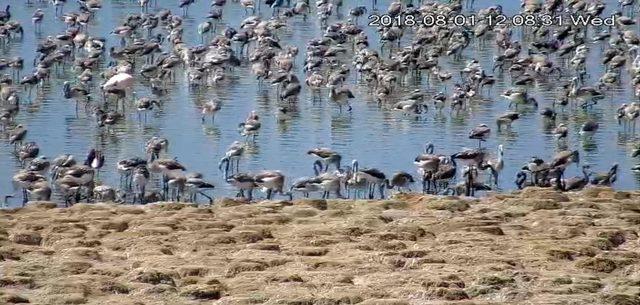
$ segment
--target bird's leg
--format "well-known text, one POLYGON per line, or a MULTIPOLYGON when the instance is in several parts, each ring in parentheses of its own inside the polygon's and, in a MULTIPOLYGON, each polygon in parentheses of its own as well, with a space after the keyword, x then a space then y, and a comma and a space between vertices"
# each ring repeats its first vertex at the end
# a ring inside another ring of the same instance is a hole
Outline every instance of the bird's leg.
POLYGON ((163 175, 163 191, 165 195, 165 198, 168 194, 168 177, 165 175, 163 175))
POLYGON ((81 196, 80 189, 77 189, 74 194, 74 204, 79 203, 81 200, 81 196))
POLYGON ((468 183, 469 182, 465 183, 465 196, 470 196, 471 194, 470 184, 468 183))
POLYGON ((212 197, 208 195, 203 192, 199 192, 199 194, 200 194, 209 200, 209 203, 210 205, 213 204, 213 199, 212 197))
POLYGON ((23 188, 22 190, 23 194, 23 201, 22 206, 24 207, 28 201, 28 193, 26 189, 27 188, 23 188))
POLYGON ((129 173, 126 178, 127 182, 126 180, 125 183, 128 184, 128 189, 131 189, 132 188, 133 176, 131 173, 129 173))
POLYGON ((144 185, 140 187, 140 193, 139 191, 140 200, 140 204, 144 205, 146 203, 145 200, 145 187, 144 185))

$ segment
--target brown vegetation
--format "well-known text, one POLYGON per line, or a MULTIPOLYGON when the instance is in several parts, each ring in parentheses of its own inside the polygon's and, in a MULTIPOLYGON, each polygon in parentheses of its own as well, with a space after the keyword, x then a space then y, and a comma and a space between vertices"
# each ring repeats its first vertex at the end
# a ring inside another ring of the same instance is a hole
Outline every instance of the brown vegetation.
POLYGON ((519 193, 495 195, 480 199, 410 195, 398 195, 392 200, 378 201, 298 200, 292 201, 266 201, 252 204, 226 199, 218 200, 211 208, 171 203, 146 206, 84 205, 58 209, 47 203, 31 203, 25 208, 0 211, 0 303, 65 304, 275 304, 317 305, 350 304, 376 305, 443 304, 640 304, 640 193, 616 192, 606 188, 593 188, 577 194, 562 194, 540 189, 528 189, 519 193))

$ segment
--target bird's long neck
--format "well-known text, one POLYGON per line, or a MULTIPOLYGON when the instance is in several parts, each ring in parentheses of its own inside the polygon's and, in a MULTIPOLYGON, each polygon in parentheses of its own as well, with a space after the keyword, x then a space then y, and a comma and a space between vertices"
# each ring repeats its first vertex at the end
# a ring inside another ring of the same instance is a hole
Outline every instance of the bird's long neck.
POLYGON ((13 198, 15 196, 11 195, 6 195, 4 198, 3 205, 4 203, 4 207, 8 207, 9 205, 9 199, 13 198))
POLYGON ((556 188, 561 191, 565 191, 566 190, 565 188, 564 181, 562 181, 562 178, 556 178, 556 188))
POLYGON ((314 169, 315 176, 317 176, 319 175, 322 168, 322 164, 320 160, 316 160, 313 165, 313 171, 314 169))
POLYGON ((587 168, 583 167, 582 171, 584 176, 584 179, 588 181, 589 179, 589 171, 588 173, 587 168))
POLYGON ((523 185, 526 180, 526 174, 518 174, 517 178, 515 182, 515 183, 518 188, 519 189, 523 189, 523 185))
POLYGON ((469 175, 469 180, 471 185, 473 185, 475 181, 474 181, 476 177, 478 174, 477 169, 476 167, 472 167, 470 170, 469 175))
POLYGON ((342 172, 341 165, 341 157, 338 157, 335 161, 334 163, 337 169, 337 170, 342 172))
POLYGON ((561 191, 565 191, 565 187, 564 182, 562 179, 562 171, 558 171, 556 177, 556 188, 561 191))
POLYGON ((574 95, 578 90, 578 80, 574 80, 571 85, 571 88, 570 93, 571 91, 574 95))
POLYGON ((471 171, 470 169, 468 173, 467 171, 467 178, 465 182, 465 194, 466 196, 470 196, 471 194, 471 189, 473 186, 473 180, 471 171))

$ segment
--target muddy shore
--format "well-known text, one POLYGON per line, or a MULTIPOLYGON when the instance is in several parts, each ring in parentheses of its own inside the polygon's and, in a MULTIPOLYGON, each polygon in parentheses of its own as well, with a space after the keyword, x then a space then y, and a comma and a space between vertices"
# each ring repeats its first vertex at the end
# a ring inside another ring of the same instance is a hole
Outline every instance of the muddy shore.
POLYGON ((441 198, 418 195, 397 195, 394 199, 382 201, 353 201, 319 200, 267 201, 249 205, 229 199, 218 200, 212 207, 199 207, 174 203, 134 206, 107 204, 79 205, 69 208, 56 208, 50 203, 32 203, 26 208, 0 211, 0 303, 65 304, 325 304, 401 305, 406 304, 604 304, 627 305, 640 304, 640 192, 616 192, 607 188, 591 188, 580 193, 562 194, 548 190, 534 189, 470 200, 456 197, 441 198))

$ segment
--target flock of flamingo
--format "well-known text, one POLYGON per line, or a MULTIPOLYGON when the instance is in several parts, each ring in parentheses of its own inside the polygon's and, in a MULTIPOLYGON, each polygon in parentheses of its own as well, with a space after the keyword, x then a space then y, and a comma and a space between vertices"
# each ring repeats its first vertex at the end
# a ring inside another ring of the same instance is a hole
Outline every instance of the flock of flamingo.
MULTIPOLYGON (((94 116, 98 132, 107 132, 131 118, 124 113, 135 110, 139 120, 163 105, 159 98, 167 93, 167 85, 183 75, 190 86, 207 87, 223 84, 224 80, 246 66, 260 89, 272 84, 278 104, 276 118, 288 121, 302 92, 309 91, 313 100, 335 105, 336 114, 358 116, 351 105, 369 99, 382 109, 396 111, 405 116, 419 116, 431 111, 454 116, 474 110, 472 106, 498 82, 498 75, 510 79, 509 88, 499 95, 509 101, 509 111, 471 129, 467 138, 477 142, 477 148, 446 153, 435 149, 437 143, 426 143, 425 150, 412 160, 416 173, 401 171, 389 175, 371 165, 362 168, 356 159, 344 165, 342 152, 323 147, 309 147, 308 155, 316 158, 309 168, 314 174, 308 177, 286 177, 282 170, 240 171, 247 148, 261 132, 261 115, 252 110, 237 126, 239 137, 219 160, 220 175, 237 190, 237 195, 252 200, 254 190, 264 191, 266 198, 319 195, 323 198, 385 198, 385 190, 410 191, 413 184, 419 182, 423 193, 474 196, 477 192, 495 189, 504 167, 504 146, 500 144, 495 152, 482 145, 497 131, 519 127, 514 123, 534 109, 550 127, 547 131, 557 137, 557 150, 552 158, 545 160, 536 155, 524 160, 514 180, 518 189, 534 186, 574 192, 590 185, 613 185, 620 170, 640 171, 640 165, 622 169, 615 162, 607 172, 596 172, 587 164, 580 164, 580 151, 566 146, 571 132, 558 113, 588 113, 603 104, 614 103, 606 100, 607 92, 616 86, 630 86, 635 95, 617 105, 616 118, 624 132, 634 134, 640 111, 640 38, 635 16, 638 6, 635 0, 621 0, 615 4, 616 24, 609 28, 577 25, 517 27, 507 24, 494 25, 486 20, 504 13, 500 5, 477 7, 475 1, 392 1, 387 8, 379 8, 376 0, 366 5, 344 0, 287 0, 212 0, 207 18, 192 29, 183 22, 195 0, 179 0, 177 12, 161 7, 165 1, 149 0, 129 1, 130 13, 108 34, 88 30, 102 11, 101 0, 45 1, 29 0, 20 5, 35 7, 31 20, 16 20, 9 4, 0 14, 0 44, 4 50, 21 41, 26 30, 41 33, 44 22, 64 22, 65 31, 42 39, 35 46, 35 61, 26 63, 22 57, 0 58, 0 131, 13 151, 21 169, 11 177, 15 187, 21 190, 23 202, 60 198, 67 205, 83 201, 111 201, 141 203, 170 200, 197 202, 199 196, 213 203, 213 184, 201 173, 191 171, 169 152, 169 139, 160 136, 148 139, 139 155, 106 165, 103 150, 93 147, 83 160, 66 153, 51 159, 42 154, 37 138, 30 138, 28 126, 18 120, 18 114, 32 101, 33 91, 40 91, 56 77, 58 69, 74 69, 74 77, 53 90, 75 104, 75 112, 94 116), (378 25, 373 38, 365 34, 363 20, 369 14, 422 18, 430 14, 450 16, 471 11, 478 17, 475 25, 378 25), (298 46, 281 37, 293 19, 318 23, 323 35, 298 46), (554 101, 537 101, 531 89, 537 82, 556 79, 560 93, 554 101), (501 55, 495 56, 488 70, 473 55, 473 45, 492 44, 501 55), (588 73, 589 53, 597 47, 603 50, 600 64, 607 69, 599 77, 588 73), (239 5, 246 14, 236 28, 223 24, 225 9, 239 5), (118 170, 120 185, 105 185, 97 179, 101 170, 118 170), (410 83, 421 84, 424 80, 438 92, 430 95, 423 89, 406 89, 410 83), (200 41, 191 44, 184 40, 184 31, 197 31, 200 41), (150 96, 136 96, 133 86, 142 84, 150 89, 150 96), (572 163, 581 169, 582 174, 571 178, 564 174, 572 163), (366 97, 352 89, 351 79, 367 88, 366 97), (443 62, 464 63, 460 71, 451 71, 443 62), (149 187, 155 174, 162 180, 158 188, 149 187), (370 38, 375 39, 380 49, 370 46, 370 38), (305 61, 295 61, 301 51, 305 61), (298 72, 305 73, 301 82, 298 72)), ((556 15, 565 14, 601 16, 608 5, 599 0, 523 0, 520 14, 556 15)), ((215 117, 224 106, 224 101, 212 100, 200 105, 202 124, 216 124, 215 117)), ((581 135, 596 134, 603 124, 591 118, 580 127, 581 135)), ((640 158, 640 143, 636 145, 629 155, 640 158)))

